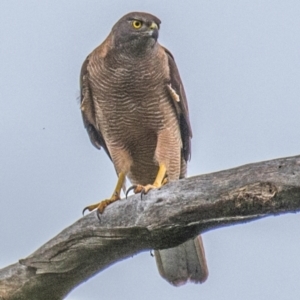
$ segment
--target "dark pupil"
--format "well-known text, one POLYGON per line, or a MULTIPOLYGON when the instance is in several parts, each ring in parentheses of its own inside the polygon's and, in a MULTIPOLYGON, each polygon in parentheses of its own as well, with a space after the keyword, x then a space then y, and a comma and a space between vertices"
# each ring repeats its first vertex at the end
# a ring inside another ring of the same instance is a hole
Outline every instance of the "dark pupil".
POLYGON ((140 22, 136 21, 135 24, 136 27, 139 27, 140 26, 140 22))

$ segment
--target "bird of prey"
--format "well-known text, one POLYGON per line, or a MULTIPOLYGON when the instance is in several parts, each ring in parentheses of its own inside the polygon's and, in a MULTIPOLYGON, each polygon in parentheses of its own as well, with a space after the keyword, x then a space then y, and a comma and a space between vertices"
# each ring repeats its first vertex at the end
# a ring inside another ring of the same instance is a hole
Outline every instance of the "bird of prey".
MULTIPOLYGON (((81 108, 83 120, 91 141, 96 148, 103 148, 112 161, 118 176, 118 181, 111 197, 96 204, 91 205, 84 208, 90 211, 96 209, 100 215, 108 205, 120 199, 121 190, 127 177, 133 185, 134 192, 146 194, 152 189, 158 188, 168 182, 177 180, 186 176, 187 164, 191 154, 191 139, 192 135, 185 92, 172 54, 157 42, 161 22, 158 18, 148 13, 132 12, 122 17, 113 27, 107 38, 88 56, 83 64, 80 77, 81 91, 81 108)), ((208 273, 201 236, 170 249, 155 251, 156 260, 160 274, 173 285, 180 285, 189 280, 198 283, 206 280, 208 273)))

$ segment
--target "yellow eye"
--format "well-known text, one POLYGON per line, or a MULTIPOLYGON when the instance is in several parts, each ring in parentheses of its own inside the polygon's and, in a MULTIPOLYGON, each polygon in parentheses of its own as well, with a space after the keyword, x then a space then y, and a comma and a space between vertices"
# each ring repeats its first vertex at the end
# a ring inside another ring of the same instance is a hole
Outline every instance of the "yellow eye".
POLYGON ((136 29, 138 29, 142 27, 142 22, 137 20, 133 20, 135 21, 132 21, 132 26, 136 29))

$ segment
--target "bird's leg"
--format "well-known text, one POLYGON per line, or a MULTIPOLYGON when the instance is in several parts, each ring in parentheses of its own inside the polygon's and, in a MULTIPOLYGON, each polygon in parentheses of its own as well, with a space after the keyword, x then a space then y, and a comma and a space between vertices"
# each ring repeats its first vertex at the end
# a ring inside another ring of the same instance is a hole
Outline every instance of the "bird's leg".
POLYGON ((134 185, 128 189, 126 193, 126 198, 129 191, 134 190, 134 194, 141 193, 141 197, 143 194, 147 194, 151 189, 159 188, 163 185, 167 183, 166 174, 166 167, 164 164, 160 164, 159 167, 159 169, 155 180, 153 184, 148 184, 144 186, 142 185, 134 185))
POLYGON ((121 190, 125 180, 125 174, 121 172, 119 174, 117 183, 111 198, 107 199, 104 200, 98 203, 94 204, 88 206, 83 209, 83 215, 86 210, 91 211, 95 209, 97 209, 97 213, 98 215, 103 213, 104 209, 110 204, 116 201, 121 199, 120 196, 121 190))

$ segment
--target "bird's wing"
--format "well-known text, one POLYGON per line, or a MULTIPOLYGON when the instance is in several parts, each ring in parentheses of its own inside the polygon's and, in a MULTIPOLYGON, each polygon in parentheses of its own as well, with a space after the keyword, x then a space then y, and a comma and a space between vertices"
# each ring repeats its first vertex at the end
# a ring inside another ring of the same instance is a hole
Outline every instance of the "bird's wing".
POLYGON ((163 47, 164 50, 168 58, 169 75, 170 81, 167 87, 173 101, 177 115, 180 127, 181 137, 183 145, 183 156, 186 162, 190 159, 191 155, 191 144, 192 132, 189 118, 188 105, 183 85, 173 56, 170 51, 163 47))
POLYGON ((89 135, 91 141, 94 146, 98 149, 102 147, 110 158, 111 160, 111 156, 109 152, 102 134, 101 130, 97 129, 95 112, 94 101, 90 84, 89 73, 88 69, 89 61, 89 55, 84 62, 81 69, 80 79, 81 99, 81 109, 84 125, 89 135))

